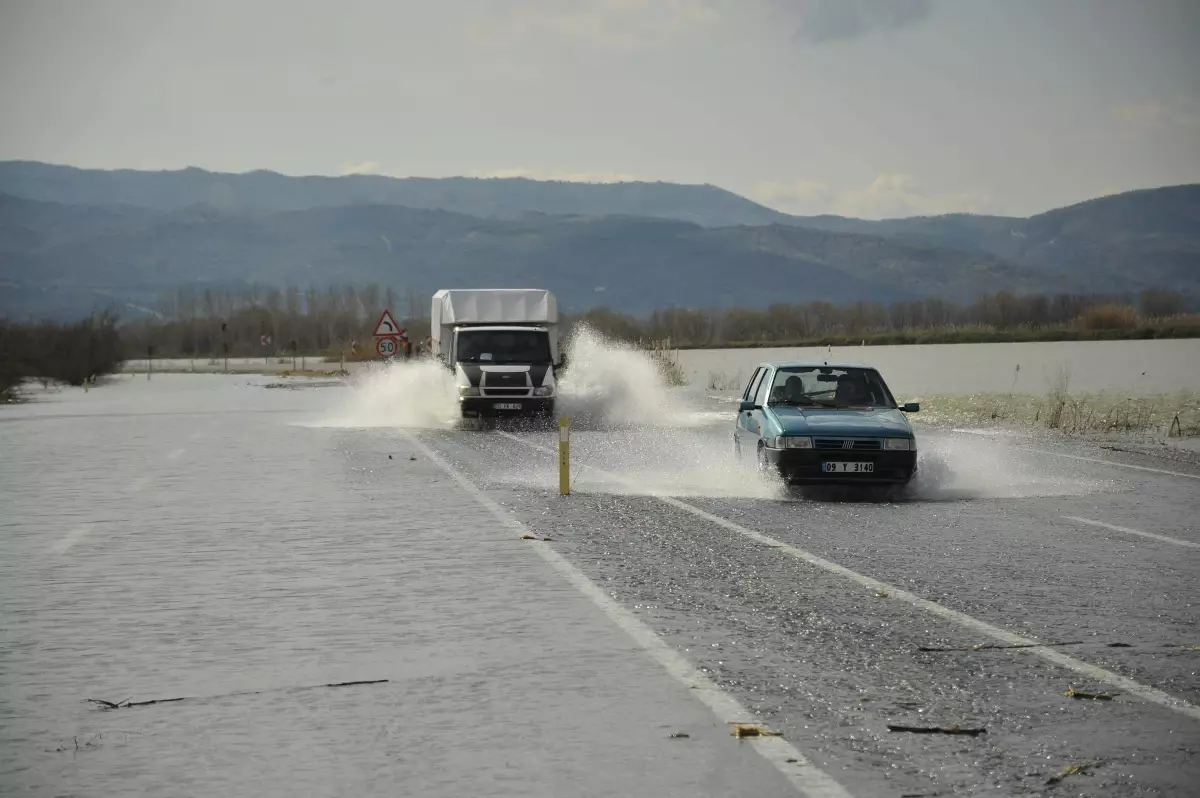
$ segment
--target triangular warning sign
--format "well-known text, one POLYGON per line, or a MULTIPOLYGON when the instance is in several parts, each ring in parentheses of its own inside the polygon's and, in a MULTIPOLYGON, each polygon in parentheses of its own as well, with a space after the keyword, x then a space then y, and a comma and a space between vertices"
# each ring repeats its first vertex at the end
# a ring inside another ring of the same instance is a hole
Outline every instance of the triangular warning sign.
POLYGON ((376 326, 373 334, 376 336, 392 336, 397 335, 401 332, 401 328, 396 322, 389 310, 384 310, 376 326))

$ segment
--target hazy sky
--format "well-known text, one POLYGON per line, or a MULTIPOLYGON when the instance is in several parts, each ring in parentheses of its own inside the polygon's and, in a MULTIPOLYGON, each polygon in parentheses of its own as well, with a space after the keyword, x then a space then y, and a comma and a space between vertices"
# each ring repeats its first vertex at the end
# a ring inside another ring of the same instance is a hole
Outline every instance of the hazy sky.
POLYGON ((964 210, 1024 215, 1118 190, 1200 181, 1200 0, 379 0, 141 0, 0 0, 0 157, 109 168, 170 169, 193 165, 224 172, 266 168, 293 175, 371 171, 395 176, 521 175, 575 179, 639 179, 716 184, 798 214, 830 212, 871 217, 964 210))

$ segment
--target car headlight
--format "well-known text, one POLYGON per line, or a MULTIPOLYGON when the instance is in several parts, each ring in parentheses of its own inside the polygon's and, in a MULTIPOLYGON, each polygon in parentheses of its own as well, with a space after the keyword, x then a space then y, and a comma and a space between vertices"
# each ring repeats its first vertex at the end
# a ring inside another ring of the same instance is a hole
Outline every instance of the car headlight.
POLYGON ((477 387, 460 385, 458 389, 459 391, 460 397, 476 396, 480 396, 480 389, 477 387))
POLYGON ((885 441, 885 449, 890 450, 895 450, 908 451, 914 448, 912 440, 907 438, 887 438, 885 441))
POLYGON ((533 395, 539 397, 544 397, 549 396, 553 394, 553 388, 549 386, 543 386, 534 388, 533 395))
POLYGON ((775 448, 784 449, 790 448, 795 449, 812 449, 813 445, 811 437, 778 436, 775 440, 775 448))

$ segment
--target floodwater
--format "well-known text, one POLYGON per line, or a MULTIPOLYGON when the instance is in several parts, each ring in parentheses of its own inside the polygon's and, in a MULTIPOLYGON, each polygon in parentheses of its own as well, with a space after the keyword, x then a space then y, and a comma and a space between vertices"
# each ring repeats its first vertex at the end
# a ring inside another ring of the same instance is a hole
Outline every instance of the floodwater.
POLYGON ((973 344, 896 346, 690 350, 679 352, 679 359, 691 385, 718 390, 742 390, 757 363, 766 361, 835 359, 869 364, 880 370, 897 397, 917 399, 922 396, 1009 392, 1042 395, 1058 384, 1065 373, 1071 392, 1117 392, 1128 395, 1158 395, 1200 389, 1200 340, 1167 340, 973 344))
POLYGON ((1121 469, 1080 448, 1067 458, 977 436, 934 433, 922 437, 924 481, 901 503, 822 502, 791 495, 730 459, 727 405, 696 389, 667 389, 645 357, 586 336, 573 342, 574 374, 563 385, 562 411, 573 418, 574 496, 558 497, 551 430, 455 430, 453 393, 444 371, 424 362, 358 375, 347 385, 246 375, 124 375, 89 391, 62 389, 0 413, 0 792, 39 795, 788 795, 796 792, 764 761, 542 559, 458 479, 476 487, 638 617, 729 694, 764 717, 854 795, 1023 793, 1040 789, 1049 774, 1075 761, 1104 760, 1110 773, 1087 785, 1098 795, 1174 794, 1198 774, 1184 751, 1198 745, 1194 720, 1125 697, 1100 708, 1062 699, 1069 677, 1032 658, 910 657, 919 645, 970 647, 979 637, 757 545, 656 500, 666 494, 764 531, 1008 629, 1049 639, 1095 641, 1080 656, 1194 701, 1195 555, 1195 475, 1121 469), (963 743, 889 736, 885 721, 987 724, 987 738, 963 743), (86 699, 143 701, 189 700, 109 709, 86 699), (1119 531, 1124 527, 1170 537, 1174 544, 1119 531), (1067 521, 1072 516, 1111 523, 1110 529, 1067 521))

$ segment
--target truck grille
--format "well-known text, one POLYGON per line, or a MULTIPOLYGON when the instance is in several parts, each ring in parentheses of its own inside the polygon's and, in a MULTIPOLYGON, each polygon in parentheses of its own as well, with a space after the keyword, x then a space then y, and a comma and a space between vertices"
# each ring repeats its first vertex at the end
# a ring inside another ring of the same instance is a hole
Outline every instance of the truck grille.
POLYGON ((851 439, 818 438, 814 440, 814 447, 819 450, 876 451, 882 449, 882 442, 877 439, 851 439))
POLYGON ((506 397, 527 396, 530 390, 528 387, 516 388, 495 388, 489 385, 482 388, 482 395, 492 397, 506 397))
POLYGON ((485 389, 500 388, 528 387, 527 372, 489 372, 484 374, 484 385, 485 389))

